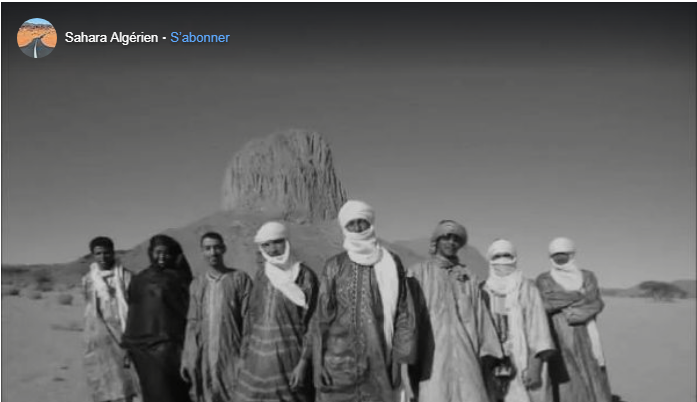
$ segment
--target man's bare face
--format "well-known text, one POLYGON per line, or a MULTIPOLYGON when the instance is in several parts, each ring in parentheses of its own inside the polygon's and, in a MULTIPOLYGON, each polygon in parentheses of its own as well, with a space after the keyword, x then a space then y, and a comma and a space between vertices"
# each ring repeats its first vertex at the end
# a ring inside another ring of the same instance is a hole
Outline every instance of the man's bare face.
POLYGON ((109 248, 100 246, 95 246, 92 252, 92 255, 96 263, 104 270, 108 270, 113 268, 115 264, 115 255, 114 250, 109 248))
POLYGON ((458 236, 454 234, 448 234, 437 239, 436 250, 437 254, 447 258, 452 258, 456 256, 459 250, 464 244, 463 240, 458 236))
POLYGON ((201 245, 203 256, 207 263, 212 267, 218 267, 224 264, 223 256, 226 251, 225 245, 219 239, 206 237, 202 240, 201 245))

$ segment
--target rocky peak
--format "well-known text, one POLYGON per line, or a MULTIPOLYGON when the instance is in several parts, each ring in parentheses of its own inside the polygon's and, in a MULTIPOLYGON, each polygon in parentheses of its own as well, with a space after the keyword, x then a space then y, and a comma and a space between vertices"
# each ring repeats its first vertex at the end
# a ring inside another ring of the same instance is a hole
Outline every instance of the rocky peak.
POLYGON ((275 133, 265 138, 251 140, 233 156, 226 170, 222 190, 222 207, 223 211, 252 212, 259 212, 265 215, 289 221, 301 223, 321 221, 336 218, 339 209, 346 200, 346 193, 336 175, 329 146, 319 133, 302 130, 289 130, 275 133))

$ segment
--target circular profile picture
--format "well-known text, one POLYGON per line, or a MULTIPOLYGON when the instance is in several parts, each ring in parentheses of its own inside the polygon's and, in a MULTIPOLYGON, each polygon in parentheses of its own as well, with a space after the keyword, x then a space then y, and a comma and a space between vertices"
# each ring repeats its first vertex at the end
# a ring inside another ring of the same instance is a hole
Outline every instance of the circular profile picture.
POLYGON ((17 36, 18 46, 23 53, 32 58, 41 58, 50 54, 55 48, 57 41, 57 34, 52 24, 48 21, 41 18, 33 18, 24 22, 19 29, 17 36))

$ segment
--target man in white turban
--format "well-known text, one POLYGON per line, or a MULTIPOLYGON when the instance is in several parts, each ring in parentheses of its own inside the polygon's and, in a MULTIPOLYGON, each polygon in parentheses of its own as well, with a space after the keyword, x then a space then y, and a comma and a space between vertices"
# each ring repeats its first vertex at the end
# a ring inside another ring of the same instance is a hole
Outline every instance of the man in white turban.
POLYGON ((479 360, 503 358, 502 350, 489 312, 481 296, 480 281, 470 269, 461 264, 458 258, 458 251, 467 244, 467 232, 463 226, 453 220, 444 220, 438 224, 431 237, 430 258, 411 267, 408 274, 418 282, 419 293, 415 297, 426 306, 417 305, 424 313, 425 321, 419 325, 419 357, 416 366, 409 370, 418 382, 418 401, 423 402, 490 402, 479 360))
POLYGON ((181 371, 183 378, 189 382, 191 399, 195 402, 215 402, 223 400, 231 400, 235 382, 236 367, 239 363, 244 327, 244 319, 249 306, 249 299, 252 288, 251 278, 243 271, 225 266, 224 258, 226 247, 222 236, 216 232, 209 232, 202 235, 200 245, 204 260, 208 265, 208 269, 192 281, 190 288, 190 297, 184 349, 182 356, 181 371))
POLYGON ((570 239, 562 237, 553 240, 548 247, 551 269, 537 277, 537 284, 546 310, 551 322, 551 329, 560 352, 549 361, 550 376, 555 395, 559 395, 559 400, 567 402, 609 402, 613 399, 605 368, 605 362, 595 317, 604 309, 596 277, 591 271, 579 268, 575 260, 576 246, 570 239))
POLYGON ((255 277, 255 284, 250 299, 250 305, 245 323, 245 337, 242 350, 242 360, 234 401, 313 402, 314 394, 310 381, 306 377, 311 362, 312 350, 312 334, 309 330, 310 321, 315 310, 320 283, 313 271, 293 256, 289 231, 283 223, 272 221, 261 226, 254 239, 262 258, 255 277))
POLYGON ((491 383, 492 398, 497 402, 552 402, 552 392, 544 363, 554 352, 553 341, 551 337, 546 313, 538 290, 533 280, 524 277, 517 263, 517 251, 512 243, 500 238, 490 245, 487 254, 490 270, 489 275, 483 287, 485 299, 490 309, 506 357, 505 364, 494 367, 494 371, 487 376, 491 383))
POLYGON ((313 358, 314 362, 315 386, 318 392, 318 401, 351 401, 392 402, 399 398, 402 384, 408 388, 408 381, 402 381, 406 374, 406 364, 413 362, 415 321, 413 307, 405 282, 405 272, 398 256, 385 248, 376 237, 374 211, 369 205, 361 201, 350 200, 341 208, 338 218, 344 237, 344 251, 328 260, 320 278, 320 295, 314 322, 315 340, 313 358))

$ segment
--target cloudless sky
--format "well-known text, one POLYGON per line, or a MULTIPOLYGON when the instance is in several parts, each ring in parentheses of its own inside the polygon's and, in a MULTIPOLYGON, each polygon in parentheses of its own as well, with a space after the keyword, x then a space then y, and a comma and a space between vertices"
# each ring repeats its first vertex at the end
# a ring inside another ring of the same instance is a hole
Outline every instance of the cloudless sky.
MULTIPOLYGON (((233 153, 248 140, 280 129, 301 128, 319 131, 331 145, 339 178, 352 198, 364 199, 376 208, 378 234, 391 240, 427 237, 438 220, 448 218, 463 222, 471 232, 471 243, 482 251, 498 236, 518 244, 521 265, 531 276, 547 269, 546 248, 552 237, 564 235, 577 241, 579 264, 596 272, 604 286, 631 286, 641 280, 695 278, 695 5, 478 5, 390 11, 370 5, 348 7, 308 6, 302 12, 271 5, 240 6, 240 12, 223 12, 212 5, 200 6, 172 5, 153 28, 154 6, 95 23, 84 17, 91 12, 112 15, 119 11, 85 4, 82 19, 58 12, 45 14, 59 31, 57 48, 49 57, 32 61, 11 45, 2 48, 2 263, 64 262, 87 253, 88 239, 101 234, 115 237, 118 249, 132 247, 160 230, 186 225, 219 209, 224 168, 233 153), (63 32, 110 35, 112 31, 156 33, 165 37, 172 31, 232 35, 228 45, 136 44, 76 45, 63 42, 63 32)), ((23 23, 26 14, 13 21, 3 12, 3 26, 8 32, 23 23)))
POLYGON ((40 18, 34 18, 27 20, 26 23, 44 25, 50 25, 50 22, 44 19, 40 18))

